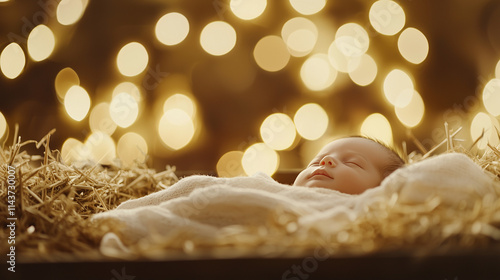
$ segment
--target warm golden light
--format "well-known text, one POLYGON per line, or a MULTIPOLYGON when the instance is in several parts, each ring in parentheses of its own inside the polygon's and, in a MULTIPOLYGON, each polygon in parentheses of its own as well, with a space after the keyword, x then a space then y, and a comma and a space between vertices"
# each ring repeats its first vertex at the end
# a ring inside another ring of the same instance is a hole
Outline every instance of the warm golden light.
POLYGON ((479 149, 487 149, 487 143, 495 147, 500 144, 498 133, 500 130, 500 125, 497 119, 483 112, 479 112, 472 121, 470 130, 472 141, 480 140, 476 144, 479 149))
POLYGON ((393 1, 383 0, 379 0, 372 4, 369 13, 369 19, 372 26, 376 31, 384 35, 388 35, 389 36, 394 35, 400 31, 404 27, 406 20, 405 12, 399 4, 393 1))
POLYGON ((328 51, 328 58, 330 63, 337 71, 345 73, 349 73, 356 70, 359 66, 361 62, 361 56, 345 56, 343 52, 339 49, 335 39, 330 45, 328 51))
POLYGON ((300 71, 300 75, 303 82, 308 89, 315 91, 319 91, 324 90, 331 86, 334 82, 337 76, 337 70, 332 67, 330 63, 327 55, 323 54, 317 54, 308 58, 303 64, 300 71))
POLYGON ((226 54, 232 50, 235 46, 237 37, 236 32, 233 27, 229 24, 225 22, 221 21, 215 21, 206 25, 203 29, 200 36, 200 43, 203 49, 208 53, 215 56, 220 56, 226 54))
POLYGON ((322 10, 325 6, 326 4, 326 0, 289 0, 293 8, 298 12, 304 15, 311 15, 317 13, 322 10))
POLYGON ((73 86, 79 86, 80 84, 80 80, 78 75, 72 68, 68 67, 63 69, 56 75, 54 86, 55 84, 55 90, 60 101, 64 100, 66 94, 69 89, 73 86))
POLYGON ((412 96, 410 103, 404 107, 400 108, 401 107, 395 107, 395 112, 397 116, 401 123, 407 127, 411 128, 417 126, 421 121, 424 115, 425 109, 424 103, 419 93, 415 91, 412 96))
POLYGON ((500 59, 497 63, 495 70, 495 77, 498 79, 500 79, 500 59))
POLYGON ((123 82, 119 84, 113 89, 112 97, 114 98, 117 95, 121 93, 127 93, 131 96, 133 97, 136 102, 141 102, 142 100, 142 95, 140 90, 138 86, 133 83, 129 82, 123 82))
POLYGON ((138 164, 144 163, 146 159, 148 152, 148 146, 146 142, 143 137, 136 133, 132 132, 128 132, 121 137, 120 138, 117 145, 117 155, 120 160, 125 167, 132 167, 138 164))
POLYGON ((483 103, 485 107, 488 112, 489 113, 494 116, 499 116, 500 114, 500 79, 496 78, 489 80, 488 82, 485 86, 482 95, 483 103))
POLYGON ((93 107, 91 111, 89 118, 89 125, 92 132, 101 131, 109 135, 111 135, 116 131, 117 125, 112 119, 110 115, 110 111, 109 107, 110 107, 108 103, 101 103, 93 107))
POLYGON ((85 149, 87 149, 89 153, 89 159, 94 162, 100 164, 107 165, 112 164, 116 157, 116 147, 115 143, 111 137, 103 132, 97 131, 88 136, 88 137, 84 143, 85 149))
POLYGON ((279 164, 279 156, 276 151, 271 148, 263 143, 256 143, 247 148, 244 153, 242 159, 242 165, 244 170, 246 174, 251 176, 258 172, 264 173, 270 176, 274 174, 278 168, 279 164))
POLYGON ((368 50, 370 41, 368 35, 368 34, 364 28, 358 24, 354 23, 347 23, 338 28, 335 37, 335 43, 337 47, 342 53, 346 57, 359 57, 364 54, 368 50))
POLYGON ((271 35, 263 38, 259 40, 254 49, 253 55, 256 62, 258 66, 267 71, 271 72, 275 72, 280 70, 284 68, 288 63, 290 59, 290 55, 285 44, 280 36, 271 35))
POLYGON ((429 50, 429 46, 428 41, 425 35, 419 30, 415 28, 406 28, 400 35, 398 41, 398 48, 402 56, 408 61, 414 64, 419 64, 425 60, 428 54, 429 50))
POLYGON ((379 113, 375 113, 368 116, 363 122, 360 129, 360 134, 383 142, 389 145, 392 145, 393 141, 392 129, 390 124, 386 117, 379 113))
POLYGON ((294 122, 298 133, 304 138, 308 140, 316 140, 323 136, 327 128, 329 123, 329 119, 327 114, 325 110, 319 105, 314 103, 308 103, 299 108, 296 113, 294 117, 294 122))
POLYGON ((14 79, 19 76, 22 72, 26 63, 26 58, 24 53, 21 47, 16 43, 11 43, 6 46, 3 50, 0 55, 0 68, 2 72, 6 77, 10 79, 14 79))
POLYGON ((83 120, 87 114, 90 108, 91 102, 90 98, 86 90, 79 86, 72 86, 67 92, 64 99, 64 104, 67 114, 73 119, 77 121, 83 120))
POLYGON ((367 54, 363 54, 361 57, 359 66, 354 70, 348 73, 352 81, 358 85, 362 86, 366 86, 372 83, 375 79, 377 75, 378 69, 377 64, 371 56, 367 54))
POLYGON ((306 55, 310 53, 313 49, 316 44, 318 37, 318 30, 316 26, 313 22, 308 19, 301 17, 296 17, 287 21, 283 26, 281 32, 281 36, 283 40, 286 44, 289 50, 290 54, 296 57, 301 57, 306 55))
POLYGON ((155 30, 155 34, 158 40, 162 43, 169 46, 176 45, 182 42, 187 36, 190 28, 189 23, 186 17, 179 13, 173 12, 164 15, 160 18, 156 24, 155 30))
POLYGON ((61 148, 61 156, 64 163, 69 164, 76 162, 83 161, 89 158, 89 151, 85 148, 83 143, 76 139, 72 138, 68 138, 63 144, 61 148))
POLYGON ((219 177, 223 177, 230 178, 235 177, 242 176, 246 175, 242 165, 243 152, 239 151, 231 151, 224 154, 219 160, 216 165, 216 170, 219 177))
POLYGON ((35 61, 41 61, 49 57, 53 51, 55 46, 55 38, 53 33, 51 29, 45 25, 42 24, 35 27, 30 33, 27 40, 27 46, 28 52, 31 58, 35 61))
POLYGON ((109 113, 112 120, 119 126, 124 128, 128 127, 133 124, 136 120, 138 116, 139 110, 138 102, 129 93, 123 92, 113 97, 109 107, 109 113))
POLYGON ((294 142, 296 135, 296 131, 295 126, 291 118, 285 114, 281 113, 275 113, 268 116, 263 122, 260 128, 260 134, 263 141, 266 144, 271 148, 275 150, 285 150, 291 147, 294 142))
POLYGON ((189 144, 193 137, 195 132, 195 129, 193 121, 189 115, 184 111, 180 109, 170 109, 164 113, 159 123, 158 129, 159 135, 164 144, 170 148, 175 150, 179 150, 189 144))
POLYGON ((56 14, 58 22, 63 25, 71 25, 77 22, 82 16, 84 12, 85 6, 84 1, 80 0, 61 0, 57 7, 56 14))
POLYGON ((398 69, 394 69, 387 75, 384 81, 383 88, 384 94, 388 102, 397 107, 404 107, 408 105, 412 98, 414 91, 414 86, 413 82, 411 78, 407 73, 403 71, 398 69))
POLYGON ((178 93, 172 95, 165 100, 163 108, 163 112, 165 112, 171 109, 180 109, 184 111, 193 119, 196 113, 196 106, 192 99, 186 95, 178 93))
POLYGON ((3 114, 0 111, 0 139, 2 139, 6 133, 7 131, 7 122, 3 114))
POLYGON ((254 19, 258 17, 263 13, 266 8, 267 4, 267 0, 230 0, 230 8, 234 15, 241 19, 246 20, 250 20, 254 19))
POLYGON ((149 57, 148 53, 144 46, 137 42, 131 42, 122 47, 119 52, 117 56, 117 66, 119 71, 122 75, 130 77, 135 76, 139 74, 144 71, 148 63, 149 57))

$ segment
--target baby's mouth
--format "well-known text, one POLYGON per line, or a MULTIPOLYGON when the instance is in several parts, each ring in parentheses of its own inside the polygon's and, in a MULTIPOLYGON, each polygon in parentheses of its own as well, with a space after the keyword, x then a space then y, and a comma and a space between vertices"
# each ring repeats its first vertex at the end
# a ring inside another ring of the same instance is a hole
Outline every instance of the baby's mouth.
POLYGON ((319 168, 314 171, 310 177, 311 178, 317 176, 325 176, 331 179, 333 179, 333 178, 326 170, 319 168))

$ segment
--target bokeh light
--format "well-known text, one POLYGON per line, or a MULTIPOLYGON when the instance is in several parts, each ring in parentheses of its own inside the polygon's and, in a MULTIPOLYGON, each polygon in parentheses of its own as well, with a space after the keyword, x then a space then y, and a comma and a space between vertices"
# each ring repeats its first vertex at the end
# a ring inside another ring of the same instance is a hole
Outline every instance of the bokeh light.
POLYGON ((301 17, 296 17, 287 21, 283 26, 281 32, 281 36, 283 40, 287 46, 289 50, 290 54, 296 57, 301 57, 306 55, 310 53, 313 49, 316 44, 318 37, 318 30, 315 24, 311 20, 301 17))
POLYGON ((64 104, 67 114, 73 119, 77 121, 83 120, 87 114, 90 108, 91 102, 90 98, 86 90, 80 86, 72 86, 67 92, 64 99, 64 104))
POLYGON ((329 45, 328 51, 328 59, 331 64, 337 71, 345 73, 349 73, 357 69, 361 62, 361 56, 345 56, 343 52, 339 49, 337 44, 335 40, 329 45))
POLYGON ((291 118, 285 114, 281 113, 275 113, 268 116, 263 122, 260 128, 260 134, 263 141, 266 144, 270 147, 275 150, 285 150, 291 147, 294 142, 296 135, 296 131, 295 126, 291 118))
POLYGON ((1 111, 0 114, 0 139, 2 139, 6 133, 7 131, 7 121, 1 111))
POLYGON ((95 106, 91 111, 89 118, 89 125, 92 132, 101 131, 111 136, 115 131, 118 125, 112 120, 110 113, 110 107, 108 103, 100 103, 95 106))
POLYGON ((300 71, 300 76, 303 82, 308 89, 315 91, 319 91, 324 90, 331 86, 334 82, 337 76, 337 70, 332 67, 326 54, 315 54, 307 59, 303 64, 300 71))
POLYGON ((320 138, 325 133, 329 123, 329 119, 327 114, 325 110, 319 105, 315 103, 309 103, 304 105, 299 108, 294 116, 294 121, 296 128, 297 132, 305 139, 310 140, 315 140, 320 138))
POLYGON ((371 56, 367 54, 362 54, 359 65, 356 69, 348 73, 349 76, 354 83, 361 86, 366 86, 370 84, 374 81, 376 77, 378 72, 378 68, 376 62, 371 56))
POLYGON ((85 149, 87 149, 89 153, 89 160, 100 164, 107 165, 112 164, 116 157, 116 146, 114 140, 107 134, 101 131, 97 131, 90 134, 84 143, 85 149))
POLYGON ((144 46, 137 42, 131 42, 122 47, 119 52, 117 56, 117 66, 119 71, 122 75, 130 77, 135 76, 139 74, 144 71, 148 63, 149 57, 148 53, 144 46))
POLYGON ((410 128, 417 126, 421 122, 424 115, 425 109, 424 103, 420 94, 415 91, 412 96, 411 101, 406 106, 402 107, 395 107, 395 111, 396 115, 402 124, 410 128))
POLYGON ((279 156, 277 152, 268 146, 264 143, 256 143, 247 148, 244 152, 242 159, 242 165, 244 170, 246 174, 251 176, 258 172, 264 173, 270 176, 274 174, 277 170, 279 165, 279 156))
POLYGON ((73 86, 79 86, 80 84, 80 80, 78 75, 72 68, 68 67, 67 67, 58 72, 56 76, 54 84, 56 93, 60 101, 64 100, 66 94, 69 89, 73 86))
POLYGON ((182 42, 187 36, 189 32, 189 22, 187 18, 183 15, 177 12, 173 12, 164 15, 160 18, 156 24, 155 30, 155 34, 158 40, 162 43, 166 45, 171 46, 176 45, 182 42))
POLYGON ((135 98, 128 93, 122 92, 113 97, 110 104, 109 109, 109 113, 112 120, 120 127, 125 128, 131 126, 136 120, 138 116, 139 111, 139 107, 138 103, 135 98))
POLYGON ((471 137, 473 141, 479 140, 476 145, 480 149, 486 149, 488 144, 493 145, 491 146, 495 147, 500 144, 498 133, 500 130, 500 125, 497 119, 483 112, 479 112, 472 120, 470 129, 471 137))
POLYGON ((231 151, 224 154, 218 161, 216 165, 216 169, 218 177, 225 177, 230 178, 235 177, 242 176, 246 175, 245 171, 242 165, 243 151, 231 151))
POLYGON ((358 24, 354 23, 347 23, 338 28, 335 37, 335 43, 337 47, 342 53, 345 57, 358 57, 364 54, 368 50, 370 41, 368 35, 368 34, 364 28, 358 24))
POLYGON ((163 108, 163 112, 165 112, 171 109, 180 109, 184 111, 192 118, 194 118, 196 114, 197 109, 195 104, 192 99, 188 96, 180 93, 177 93, 170 96, 165 100, 163 108))
POLYGON ((400 35, 398 39, 398 48, 402 56, 408 61, 414 64, 419 64, 425 60, 428 54, 429 50, 429 46, 428 41, 425 35, 419 30, 415 28, 406 28, 400 35))
POLYGON ((322 10, 325 6, 326 4, 326 0, 289 0, 292 7, 298 12, 304 15, 311 15, 317 13, 322 10))
POLYGON ((415 90, 412 78, 405 72, 399 69, 394 69, 389 73, 384 80, 383 87, 383 91, 386 98, 388 102, 397 107, 403 107, 407 106, 410 101, 415 90))
POLYGON ((61 0, 57 6, 56 15, 58 22, 63 25, 71 25, 77 22, 82 16, 84 12, 86 4, 86 1, 78 0, 61 0))
POLYGON ((55 45, 55 38, 53 33, 51 29, 45 25, 42 24, 35 27, 30 33, 27 40, 27 46, 28 52, 31 58, 35 61, 41 61, 49 57, 52 53, 54 49, 55 45))
POLYGON ((253 55, 256 62, 258 66, 264 70, 271 72, 275 72, 280 70, 284 68, 288 63, 290 59, 290 55, 284 42, 279 36, 271 35, 263 38, 259 40, 254 49, 253 55))
POLYGON ((86 160, 89 156, 89 151, 85 148, 83 143, 76 139, 72 138, 68 138, 63 144, 61 148, 61 156, 64 163, 69 164, 86 160))
POLYGON ((138 164, 144 163, 146 159, 148 152, 148 146, 144 138, 140 135, 133 132, 129 132, 120 137, 117 146, 117 155, 120 160, 125 167, 132 167, 138 164))
POLYGON ((158 132, 161 139, 166 146, 174 150, 178 150, 184 147, 189 144, 193 137, 195 132, 195 127, 193 121, 189 115, 183 110, 174 108, 169 110, 164 113, 159 122, 158 128, 158 132))
POLYGON ((266 8, 267 4, 267 0, 231 0, 229 6, 234 15, 241 19, 246 20, 250 20, 254 19, 258 17, 263 13, 266 8))
POLYGON ((498 79, 500 79, 500 60, 499 60, 496 65, 495 72, 495 77, 498 79))
POLYGON ((373 113, 366 118, 363 122, 360 129, 360 134, 371 138, 376 139, 385 143, 388 145, 392 145, 393 141, 392 129, 390 124, 386 117, 379 113, 373 113))
POLYGON ((26 62, 26 58, 24 53, 22 49, 18 44, 13 42, 6 46, 3 50, 0 55, 0 68, 2 72, 6 77, 10 79, 14 79, 19 76, 22 72, 25 66, 26 62))
POLYGON ((373 3, 369 11, 369 19, 372 26, 376 31, 384 35, 388 35, 389 36, 394 35, 400 31, 404 27, 406 20, 405 12, 401 6, 397 3, 393 1, 385 0, 380 0, 373 3))
POLYGON ((491 115, 495 116, 499 116, 500 114, 500 79, 496 78, 489 80, 485 87, 484 87, 482 95, 483 103, 486 109, 491 115))
POLYGON ((140 90, 138 86, 131 82, 123 82, 119 84, 113 89, 112 97, 114 97, 121 93, 126 93, 133 97, 136 102, 141 102, 142 100, 142 95, 140 90))
POLYGON ((215 56, 220 56, 226 54, 232 50, 235 46, 237 37, 236 32, 233 27, 229 24, 225 22, 221 21, 215 21, 206 25, 203 29, 200 36, 200 43, 203 49, 208 53, 215 56))

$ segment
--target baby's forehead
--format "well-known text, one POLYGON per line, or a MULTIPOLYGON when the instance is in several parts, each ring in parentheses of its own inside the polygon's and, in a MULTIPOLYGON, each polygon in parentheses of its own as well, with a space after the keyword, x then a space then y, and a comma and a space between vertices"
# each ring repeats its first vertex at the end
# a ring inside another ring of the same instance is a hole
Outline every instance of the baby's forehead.
POLYGON ((380 144, 368 139, 357 137, 352 137, 348 138, 343 138, 335 140, 329 143, 322 148, 317 155, 318 157, 324 156, 335 153, 345 155, 356 155, 363 156, 367 160, 377 162, 381 164, 384 164, 386 158, 390 158, 390 153, 380 144))

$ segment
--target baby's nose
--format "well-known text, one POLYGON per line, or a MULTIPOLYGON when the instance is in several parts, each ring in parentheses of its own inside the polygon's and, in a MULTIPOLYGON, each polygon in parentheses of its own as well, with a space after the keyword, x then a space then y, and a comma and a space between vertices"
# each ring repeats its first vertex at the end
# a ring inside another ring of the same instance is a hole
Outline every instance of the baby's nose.
POLYGON ((336 164, 333 158, 328 156, 325 157, 321 160, 320 165, 324 166, 335 167, 336 165, 336 164))

